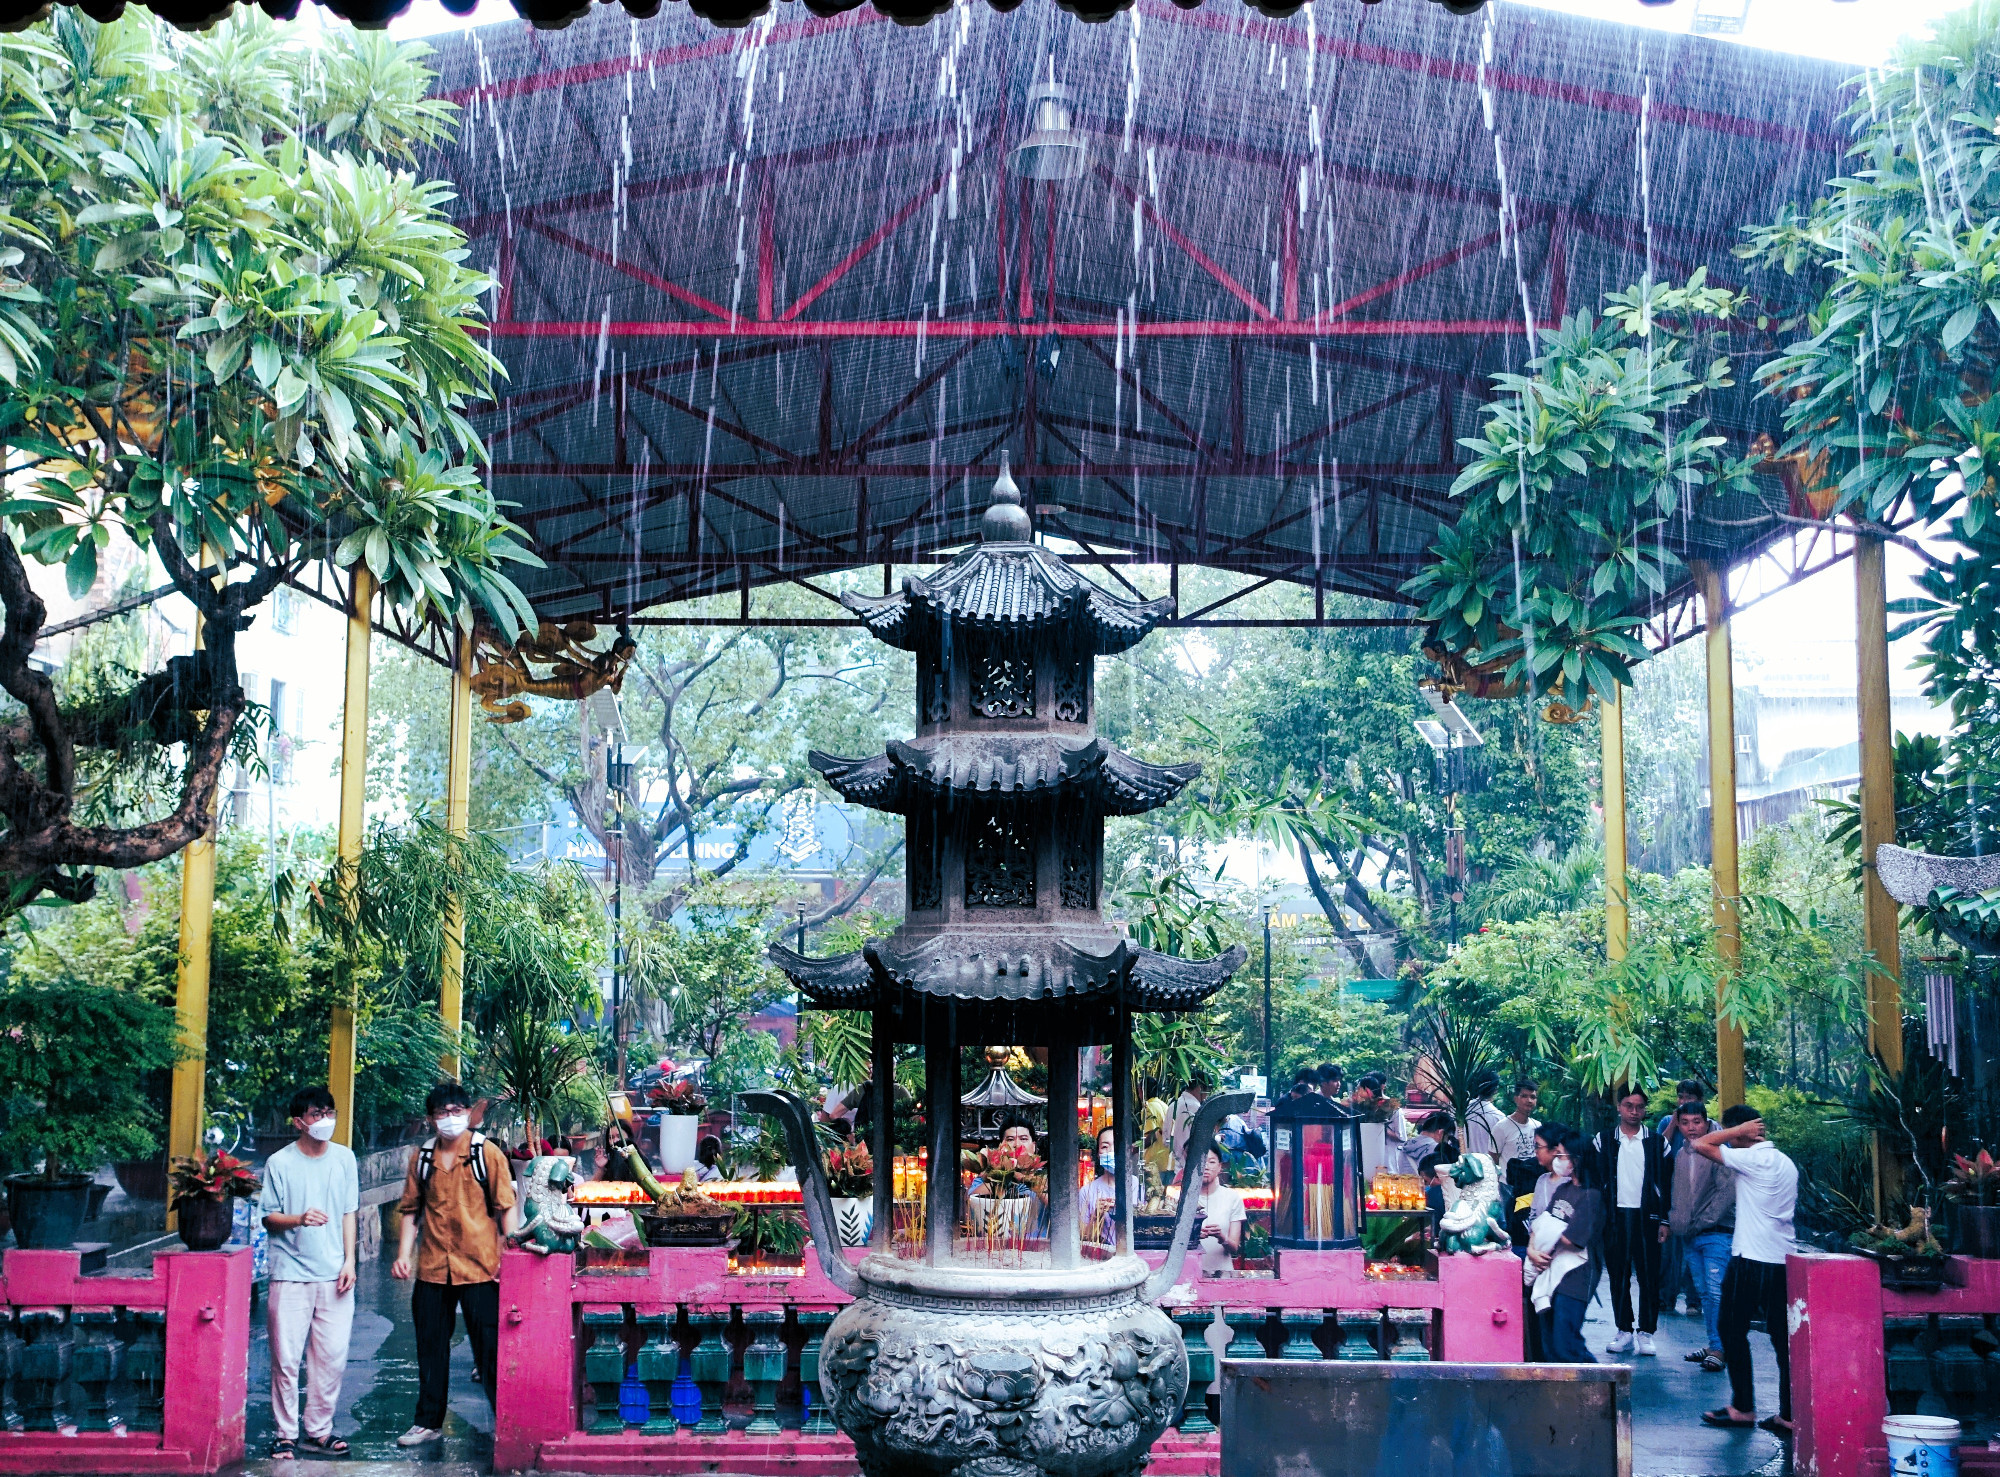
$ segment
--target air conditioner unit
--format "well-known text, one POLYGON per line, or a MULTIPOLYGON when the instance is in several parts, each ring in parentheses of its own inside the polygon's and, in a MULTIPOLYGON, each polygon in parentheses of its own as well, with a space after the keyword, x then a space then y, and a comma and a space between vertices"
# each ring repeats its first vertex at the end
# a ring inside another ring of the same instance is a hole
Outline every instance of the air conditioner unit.
POLYGON ((1739 733, 1736 737, 1736 752, 1741 755, 1749 755, 1753 753, 1753 735, 1746 733, 1739 733))

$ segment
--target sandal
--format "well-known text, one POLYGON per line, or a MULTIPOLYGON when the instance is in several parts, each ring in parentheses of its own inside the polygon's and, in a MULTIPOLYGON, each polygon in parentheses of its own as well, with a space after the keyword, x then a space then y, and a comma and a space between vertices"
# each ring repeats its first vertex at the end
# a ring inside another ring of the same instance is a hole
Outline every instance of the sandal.
POLYGON ((1752 1418, 1734 1418, 1729 1415, 1729 1408, 1724 1407, 1702 1412, 1700 1419, 1705 1425, 1722 1428, 1756 1428, 1757 1422, 1752 1418))
POLYGON ((1704 1372, 1713 1373, 1722 1372, 1726 1366, 1722 1356, 1710 1350, 1701 1362, 1701 1367, 1704 1372))
POLYGON ((324 1438, 305 1436, 300 1444, 313 1454, 324 1457, 342 1457, 349 1453, 349 1443, 331 1434, 324 1438))
POLYGON ((1782 1439, 1791 1439, 1794 1433, 1794 1425, 1774 1415, 1757 1422, 1759 1428, 1782 1439))
POLYGON ((273 1441, 269 1450, 269 1456, 273 1459, 291 1459, 295 1457, 295 1450, 296 1444, 292 1439, 278 1438, 273 1441))

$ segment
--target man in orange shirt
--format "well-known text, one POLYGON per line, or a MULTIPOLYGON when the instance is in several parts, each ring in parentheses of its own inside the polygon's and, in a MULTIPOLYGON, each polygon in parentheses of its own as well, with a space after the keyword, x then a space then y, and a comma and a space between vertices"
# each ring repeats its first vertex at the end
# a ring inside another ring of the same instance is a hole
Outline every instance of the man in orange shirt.
POLYGON ((519 1217, 509 1161, 500 1146, 471 1131, 469 1093, 457 1082, 442 1082, 432 1089, 425 1104, 435 1132, 412 1156, 398 1210, 401 1217, 399 1249, 391 1274, 401 1281, 416 1278, 411 1307, 418 1354, 419 1390, 414 1423, 397 1441, 403 1447, 416 1447, 441 1438, 448 1393, 450 1349, 457 1313, 462 1310, 476 1368, 491 1402, 495 1387, 498 1315, 497 1279, 503 1236, 517 1229, 519 1217))

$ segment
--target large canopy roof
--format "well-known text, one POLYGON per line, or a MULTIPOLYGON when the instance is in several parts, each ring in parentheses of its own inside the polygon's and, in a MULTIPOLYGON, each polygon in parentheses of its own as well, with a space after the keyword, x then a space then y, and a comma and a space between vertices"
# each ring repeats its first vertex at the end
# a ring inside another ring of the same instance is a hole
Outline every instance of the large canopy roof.
MULTIPOLYGON (((500 280, 493 335, 510 377, 480 423, 495 453, 494 478, 550 564, 529 586, 545 614, 598 616, 861 566, 936 562, 973 535, 1004 452, 1045 532, 1076 540, 1100 562, 1196 563, 1392 600, 1453 508, 1446 494, 1492 373, 1525 359, 1525 319, 1545 326, 1652 271, 1740 282, 1739 228, 1812 198, 1843 149, 1844 68, 1507 5, 1468 20, 1425 0, 1316 5, 1284 21, 1236 7, 1183 11, 1155 0, 1095 27, 1037 0, 1009 17, 972 5, 918 31, 864 9, 821 20, 792 11, 722 35, 675 7, 641 26, 606 8, 556 35, 510 24, 440 41, 441 89, 468 109, 458 145, 433 165, 459 180, 463 225, 500 280), (1028 183, 1007 168, 1036 82, 1068 87, 1089 162, 1070 183, 1028 183)), ((1776 478, 1764 500, 1719 508, 1672 531, 1682 557, 1734 563, 1792 533, 1776 478)), ((1774 408, 1744 391, 1724 410, 1723 429, 1740 444, 1778 425, 1774 408)), ((1662 605, 1662 628, 1686 621, 1686 588, 1662 605)), ((1799 289, 1780 278, 1754 284, 1780 301, 1799 289)))

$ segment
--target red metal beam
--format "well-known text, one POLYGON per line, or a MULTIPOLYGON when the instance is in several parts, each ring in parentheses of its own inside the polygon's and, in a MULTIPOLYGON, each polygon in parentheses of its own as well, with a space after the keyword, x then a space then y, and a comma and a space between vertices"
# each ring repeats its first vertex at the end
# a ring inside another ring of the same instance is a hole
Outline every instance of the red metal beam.
MULTIPOLYGON (((824 321, 758 323, 740 319, 736 325, 689 320, 613 321, 608 328, 612 338, 843 340, 936 338, 1000 339, 1005 337, 1038 338, 1053 326, 1066 338, 1114 339, 1121 330, 1117 322, 1049 323, 969 320, 824 321)), ((1356 320, 1287 323, 1273 318, 1258 304, 1259 320, 1141 320, 1131 331, 1141 338, 1179 339, 1228 338, 1295 340, 1329 337, 1454 337, 1520 334, 1523 325, 1518 319, 1356 320)), ((586 320, 490 323, 484 329, 493 338, 592 339, 604 325, 586 320)), ((1544 321, 1538 327, 1558 326, 1544 321)))
POLYGON ((711 314, 727 325, 731 318, 729 309, 662 276, 627 260, 614 260, 609 252, 544 222, 530 222, 529 227, 554 243, 664 293, 671 298, 711 314))
POLYGON ((1101 164, 1093 168, 1096 176, 1124 197, 1128 204, 1136 204, 1149 222, 1229 293, 1248 307, 1256 318, 1266 323, 1276 321, 1269 309, 1219 264, 1209 257, 1190 239, 1163 216, 1132 185, 1117 177, 1101 164))

